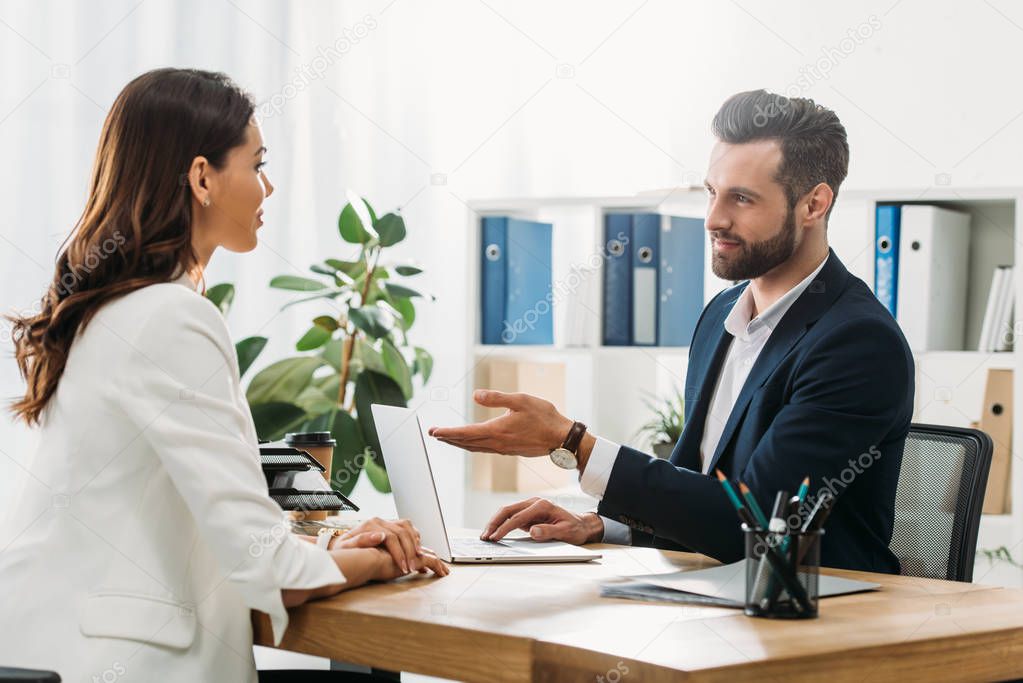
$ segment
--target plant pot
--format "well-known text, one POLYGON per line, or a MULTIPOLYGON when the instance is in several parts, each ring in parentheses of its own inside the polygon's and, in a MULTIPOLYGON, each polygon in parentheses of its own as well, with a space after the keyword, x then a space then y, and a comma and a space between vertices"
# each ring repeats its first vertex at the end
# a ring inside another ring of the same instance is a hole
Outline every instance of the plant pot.
POLYGON ((652 445, 653 451, 656 456, 661 459, 668 459, 674 450, 675 444, 671 442, 663 442, 652 445))

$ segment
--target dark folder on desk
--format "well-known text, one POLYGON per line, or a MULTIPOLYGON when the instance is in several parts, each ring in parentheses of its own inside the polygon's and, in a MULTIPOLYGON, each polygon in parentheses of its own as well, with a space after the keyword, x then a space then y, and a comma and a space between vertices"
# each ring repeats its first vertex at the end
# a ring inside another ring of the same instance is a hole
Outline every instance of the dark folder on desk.
MULTIPOLYGON (((603 583, 601 589, 601 596, 741 608, 745 605, 745 582, 746 562, 743 560, 735 563, 697 570, 634 576, 625 581, 603 583)), ((819 578, 819 594, 821 598, 879 589, 880 584, 848 579, 821 574, 819 578)))

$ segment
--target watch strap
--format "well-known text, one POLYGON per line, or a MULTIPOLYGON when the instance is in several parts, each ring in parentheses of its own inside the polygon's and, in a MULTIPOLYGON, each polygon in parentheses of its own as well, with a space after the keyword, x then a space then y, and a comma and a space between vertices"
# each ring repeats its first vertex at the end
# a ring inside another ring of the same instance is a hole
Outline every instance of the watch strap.
POLYGON ((583 437, 587 430, 587 426, 581 422, 575 421, 571 427, 566 438, 561 447, 575 454, 577 453, 583 437))

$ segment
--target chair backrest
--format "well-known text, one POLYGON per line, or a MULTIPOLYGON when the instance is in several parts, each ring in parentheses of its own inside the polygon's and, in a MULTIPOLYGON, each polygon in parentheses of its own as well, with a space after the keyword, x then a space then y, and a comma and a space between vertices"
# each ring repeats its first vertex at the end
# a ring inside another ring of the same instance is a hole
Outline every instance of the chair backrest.
POLYGON ((992 439, 980 430, 913 423, 906 440, 896 497, 893 534, 889 547, 900 560, 904 575, 970 582, 972 578, 979 524, 993 449, 992 439))

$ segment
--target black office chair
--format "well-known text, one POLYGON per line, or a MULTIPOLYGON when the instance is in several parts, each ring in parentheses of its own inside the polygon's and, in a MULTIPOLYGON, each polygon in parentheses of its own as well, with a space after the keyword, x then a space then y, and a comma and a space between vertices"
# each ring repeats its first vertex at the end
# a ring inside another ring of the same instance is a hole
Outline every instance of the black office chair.
POLYGON ((889 547, 900 560, 903 575, 971 582, 980 520, 993 449, 992 439, 980 430, 913 423, 910 427, 904 450, 896 496, 893 534, 889 547))

